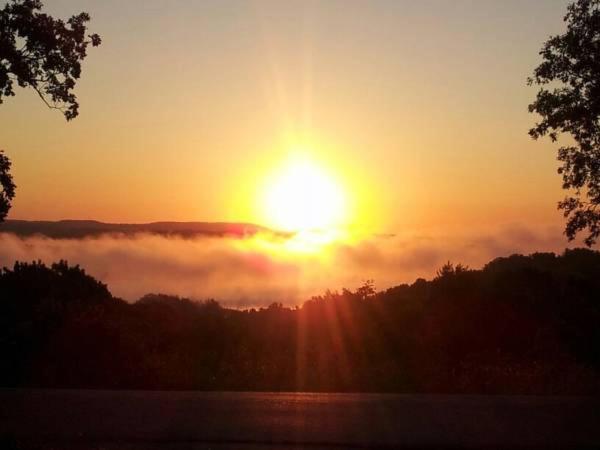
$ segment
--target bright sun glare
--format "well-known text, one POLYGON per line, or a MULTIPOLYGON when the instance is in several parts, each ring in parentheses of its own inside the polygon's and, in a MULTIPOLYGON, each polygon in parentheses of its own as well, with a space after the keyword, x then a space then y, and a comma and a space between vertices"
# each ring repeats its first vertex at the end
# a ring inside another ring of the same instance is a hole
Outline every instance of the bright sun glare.
POLYGON ((267 185, 264 197, 264 214, 268 224, 280 230, 291 231, 327 230, 342 225, 347 218, 346 199, 341 187, 332 176, 310 161, 303 160, 293 160, 275 173, 267 185))

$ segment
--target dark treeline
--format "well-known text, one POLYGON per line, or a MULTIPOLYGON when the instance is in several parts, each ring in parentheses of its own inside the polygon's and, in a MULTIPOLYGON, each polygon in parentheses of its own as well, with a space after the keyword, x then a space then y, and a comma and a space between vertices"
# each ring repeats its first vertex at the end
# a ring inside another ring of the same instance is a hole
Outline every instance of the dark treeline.
POLYGON ((267 308, 243 311, 224 308, 214 301, 197 302, 164 295, 147 295, 132 305, 112 296, 106 286, 64 262, 47 267, 40 263, 20 263, 0 274, 0 386, 173 389, 427 392, 508 393, 559 393, 566 394, 600 392, 600 252, 579 249, 566 251, 562 256, 546 253, 495 259, 479 270, 446 264, 432 281, 421 280, 376 293, 368 283, 355 291, 329 292, 293 309, 274 304, 267 308))

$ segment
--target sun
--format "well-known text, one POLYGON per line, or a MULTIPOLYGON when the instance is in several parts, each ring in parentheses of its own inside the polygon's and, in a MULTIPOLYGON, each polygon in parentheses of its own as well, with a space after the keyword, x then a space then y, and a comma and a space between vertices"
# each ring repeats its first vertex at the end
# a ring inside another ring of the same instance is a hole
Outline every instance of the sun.
POLYGON ((291 231, 325 231, 342 225, 347 218, 347 202, 345 194, 341 186, 333 176, 317 165, 306 159, 296 159, 288 162, 274 173, 267 183, 262 202, 265 219, 268 225, 280 230, 291 231))

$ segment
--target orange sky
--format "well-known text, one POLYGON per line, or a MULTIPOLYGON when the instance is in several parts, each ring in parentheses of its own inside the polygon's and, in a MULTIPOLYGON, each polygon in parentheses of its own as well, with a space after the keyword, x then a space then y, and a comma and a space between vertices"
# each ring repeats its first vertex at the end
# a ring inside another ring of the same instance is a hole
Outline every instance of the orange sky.
POLYGON ((462 227, 515 222, 561 222, 555 204, 563 195, 556 169, 555 144, 531 141, 526 132, 536 118, 526 112, 535 90, 526 86, 526 78, 540 59, 536 53, 547 36, 561 31, 566 1, 337 1, 210 1, 202 2, 46 0, 48 11, 63 17, 84 10, 92 15, 91 29, 103 37, 103 45, 90 51, 77 92, 81 104, 80 117, 68 124, 59 113, 47 110, 32 91, 21 91, 0 106, 0 145, 13 160, 18 192, 10 217, 30 219, 90 218, 107 221, 136 222, 162 220, 263 221, 257 202, 260 186, 295 148, 304 148, 309 157, 341 181, 353 206, 351 224, 384 232, 406 227, 462 227))

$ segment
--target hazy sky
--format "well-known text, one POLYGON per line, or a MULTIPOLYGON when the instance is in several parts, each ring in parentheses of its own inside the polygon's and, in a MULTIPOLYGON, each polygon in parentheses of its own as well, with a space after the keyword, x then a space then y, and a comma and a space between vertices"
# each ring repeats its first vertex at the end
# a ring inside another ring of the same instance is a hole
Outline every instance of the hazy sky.
POLYGON ((18 192, 10 217, 32 219, 90 218, 108 221, 137 222, 160 220, 260 221, 256 209, 257 187, 293 147, 307 148, 313 159, 342 180, 358 212, 352 221, 386 232, 409 226, 560 222, 555 202, 563 197, 552 143, 531 141, 526 132, 536 119, 526 111, 536 89, 526 86, 526 79, 539 60, 537 51, 548 36, 562 31, 566 0, 457 1, 91 1, 45 0, 47 11, 63 17, 85 10, 92 15, 91 30, 102 35, 102 46, 90 50, 76 92, 81 104, 80 117, 68 124, 58 112, 47 110, 31 90, 20 90, 0 107, 0 145, 13 160, 18 192))

